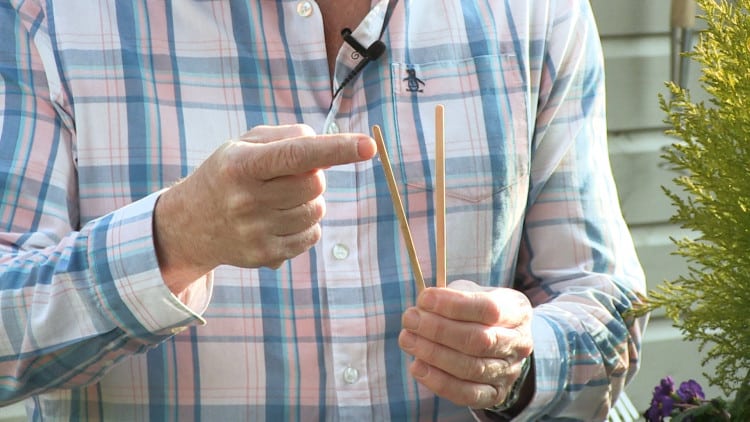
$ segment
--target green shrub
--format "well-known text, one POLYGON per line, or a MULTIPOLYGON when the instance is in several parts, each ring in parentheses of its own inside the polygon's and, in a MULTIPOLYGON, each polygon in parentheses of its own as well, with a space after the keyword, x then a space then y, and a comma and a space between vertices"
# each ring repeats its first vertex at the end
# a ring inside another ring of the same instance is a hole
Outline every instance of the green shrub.
POLYGON ((660 96, 661 107, 667 113, 668 133, 679 139, 664 151, 663 157, 678 175, 674 180, 679 192, 664 188, 676 209, 671 221, 696 234, 693 238, 673 239, 677 247, 676 254, 686 258, 688 265, 687 275, 665 282, 649 294, 646 310, 663 308, 686 339, 697 341, 705 353, 704 362, 715 361, 717 369, 715 373, 705 374, 710 383, 721 388, 727 396, 736 398, 732 416, 735 421, 742 413, 742 404, 748 402, 746 393, 750 363, 750 12, 750 0, 697 0, 707 28, 700 32, 698 43, 688 57, 701 67, 700 85, 709 95, 708 101, 693 102, 689 91, 672 84, 668 85, 671 97, 660 96))

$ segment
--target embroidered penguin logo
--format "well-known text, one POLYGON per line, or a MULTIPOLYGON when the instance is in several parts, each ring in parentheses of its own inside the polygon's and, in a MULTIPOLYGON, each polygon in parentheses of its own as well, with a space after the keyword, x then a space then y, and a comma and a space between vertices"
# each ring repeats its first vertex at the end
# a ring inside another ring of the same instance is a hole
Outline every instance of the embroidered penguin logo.
POLYGON ((418 78, 416 74, 416 70, 413 68, 409 68, 407 71, 407 77, 402 80, 407 82, 407 92, 423 92, 423 89, 419 86, 425 87, 425 82, 418 78))

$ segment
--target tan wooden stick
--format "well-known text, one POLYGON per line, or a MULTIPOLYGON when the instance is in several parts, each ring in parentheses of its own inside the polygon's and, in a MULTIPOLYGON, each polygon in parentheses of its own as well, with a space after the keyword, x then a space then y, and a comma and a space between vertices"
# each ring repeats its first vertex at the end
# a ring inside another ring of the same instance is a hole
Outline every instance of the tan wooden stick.
POLYGON ((419 294, 425 289, 425 285, 421 269, 413 242, 407 219, 397 185, 396 184, 388 154, 383 138, 381 130, 378 125, 374 125, 372 129, 386 177, 387 182, 391 197, 400 225, 400 230, 405 242, 409 256, 412 270, 416 283, 419 294))
POLYGON ((446 287, 447 258, 446 247, 446 234, 445 173, 444 105, 437 105, 435 111, 436 154, 435 152, 436 184, 435 200, 436 224, 436 287, 446 287))

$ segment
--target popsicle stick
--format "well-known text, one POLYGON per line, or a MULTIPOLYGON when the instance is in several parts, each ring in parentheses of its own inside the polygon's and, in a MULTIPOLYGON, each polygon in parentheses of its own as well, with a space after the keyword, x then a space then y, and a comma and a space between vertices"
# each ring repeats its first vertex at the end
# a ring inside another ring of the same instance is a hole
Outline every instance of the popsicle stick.
POLYGON ((436 186, 435 196, 436 228, 436 287, 446 287, 447 258, 446 247, 446 228, 445 181, 445 154, 444 123, 444 105, 437 105, 435 109, 435 128, 436 138, 435 142, 436 146, 435 158, 436 186))
POLYGON ((396 184, 387 150, 385 145, 380 127, 375 124, 372 129, 386 177, 387 182, 391 197, 399 222, 400 230, 406 245, 410 260, 412 271, 417 285, 418 293, 420 293, 425 289, 425 285, 420 265, 417 257, 408 223, 398 188, 396 184))

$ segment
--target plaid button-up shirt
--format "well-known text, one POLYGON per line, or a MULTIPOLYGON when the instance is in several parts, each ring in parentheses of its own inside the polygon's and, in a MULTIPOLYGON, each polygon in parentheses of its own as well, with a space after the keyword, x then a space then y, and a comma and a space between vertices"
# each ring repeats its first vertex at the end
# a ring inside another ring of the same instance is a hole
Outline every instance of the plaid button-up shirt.
MULTIPOLYGON (((401 313, 415 302, 414 280, 379 160, 327 169, 327 211, 319 244, 275 270, 219 267, 204 278, 190 303, 182 303, 163 285, 152 241, 152 212, 159 193, 200 164, 218 145, 258 124, 306 123, 319 131, 369 132, 373 124, 382 126, 427 283, 434 284, 434 105, 446 106, 448 278, 521 289, 532 301, 536 395, 521 419, 540 419, 543 415, 582 420, 600 420, 637 367, 642 322, 622 318, 644 290, 644 278, 618 205, 606 148, 602 55, 594 22, 587 0, 400 1, 381 37, 387 49, 332 98, 332 93, 362 58, 346 43, 339 52, 333 82, 329 73, 320 11, 312 0, 156 1, 0 1, 0 404, 26 397, 32 420, 221 421, 250 420, 472 420, 473 413, 435 396, 407 375, 408 358, 397 345, 401 313)), ((388 1, 380 0, 353 34, 365 47, 380 37, 388 1)))

